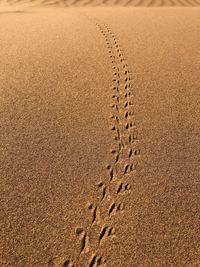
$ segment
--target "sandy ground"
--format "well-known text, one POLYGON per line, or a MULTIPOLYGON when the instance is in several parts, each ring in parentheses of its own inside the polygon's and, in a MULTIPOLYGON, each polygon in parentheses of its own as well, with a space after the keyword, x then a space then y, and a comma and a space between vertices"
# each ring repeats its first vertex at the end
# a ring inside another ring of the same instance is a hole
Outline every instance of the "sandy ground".
POLYGON ((40 1, 1 2, 0 9, 0 178, 0 266, 19 267, 154 267, 200 267, 200 188, 199 184, 200 168, 199 150, 200 144, 199 130, 200 116, 200 7, 200 1, 166 1, 72 1, 40 1), (123 7, 130 4, 137 7, 123 7))

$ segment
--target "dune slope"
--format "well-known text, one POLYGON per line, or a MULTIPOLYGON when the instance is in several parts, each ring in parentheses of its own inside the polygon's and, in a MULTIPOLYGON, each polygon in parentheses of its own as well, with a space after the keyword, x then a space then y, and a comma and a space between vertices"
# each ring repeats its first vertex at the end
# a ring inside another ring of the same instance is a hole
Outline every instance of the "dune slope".
MULTIPOLYGON (((0 48, 0 152, 0 201, 1 205, 0 218, 0 265, 5 266, 92 267, 96 266, 119 267, 179 266, 196 267, 200 265, 199 212, 200 195, 199 180, 199 122, 200 118, 199 89, 199 56, 200 36, 199 8, 155 8, 93 7, 89 8, 49 9, 26 6, 25 1, 22 5, 4 6, 1 10, 0 21, 0 48)), ((199 5, 198 1, 171 1, 182 5, 199 5)), ((140 5, 154 5, 156 1, 131 1, 140 5)), ((160 2, 167 5, 170 1, 160 2)))

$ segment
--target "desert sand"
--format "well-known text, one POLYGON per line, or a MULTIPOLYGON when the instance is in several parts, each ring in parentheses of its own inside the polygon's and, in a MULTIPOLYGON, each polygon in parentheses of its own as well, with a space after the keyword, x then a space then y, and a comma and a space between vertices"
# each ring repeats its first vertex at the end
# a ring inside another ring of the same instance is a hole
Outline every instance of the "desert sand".
POLYGON ((196 0, 68 0, 64 1, 46 0, 4 1, 0 3, 0 267, 165 267, 200 267, 200 261, 200 93, 200 1, 196 0))

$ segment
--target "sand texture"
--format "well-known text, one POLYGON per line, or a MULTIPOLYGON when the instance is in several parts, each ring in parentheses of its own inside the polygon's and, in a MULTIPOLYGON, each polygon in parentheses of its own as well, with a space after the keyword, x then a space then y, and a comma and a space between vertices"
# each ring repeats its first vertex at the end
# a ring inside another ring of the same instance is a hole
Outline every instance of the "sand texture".
POLYGON ((200 1, 196 0, 118 0, 71 0, 61 1, 49 0, 17 1, 0 1, 0 267, 183 267, 200 267, 200 48, 200 1))

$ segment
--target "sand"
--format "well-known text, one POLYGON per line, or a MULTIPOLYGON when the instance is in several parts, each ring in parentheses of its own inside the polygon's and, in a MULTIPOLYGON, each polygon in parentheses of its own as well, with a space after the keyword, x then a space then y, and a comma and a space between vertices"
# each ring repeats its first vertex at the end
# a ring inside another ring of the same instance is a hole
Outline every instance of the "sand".
POLYGON ((0 181, 0 266, 4 267, 144 267, 200 267, 200 186, 199 182, 200 170, 199 157, 200 137, 199 133, 200 113, 200 16, 200 0, 129 1, 75 0, 61 1, 4 1, 0 2, 0 181))

